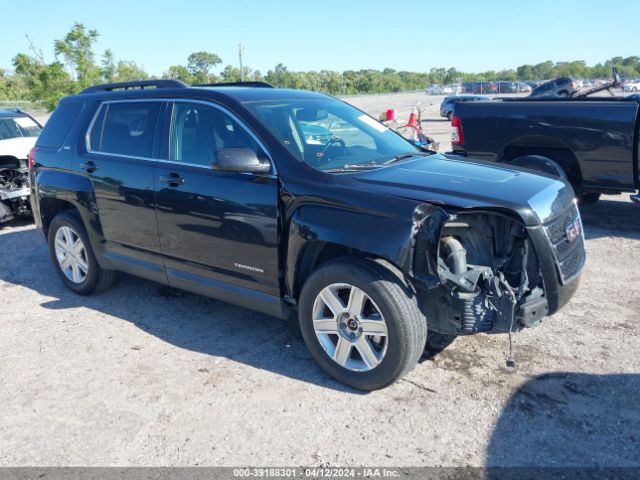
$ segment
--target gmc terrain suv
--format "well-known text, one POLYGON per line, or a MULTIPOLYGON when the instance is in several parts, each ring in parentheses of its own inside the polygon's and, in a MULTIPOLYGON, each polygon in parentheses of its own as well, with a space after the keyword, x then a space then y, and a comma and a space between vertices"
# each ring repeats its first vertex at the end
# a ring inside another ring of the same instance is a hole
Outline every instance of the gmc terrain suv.
POLYGON ((30 155, 30 173, 34 187, 32 205, 36 222, 48 241, 53 263, 63 284, 80 295, 108 288, 118 270, 285 318, 296 312, 302 335, 314 359, 329 375, 355 388, 368 390, 385 387, 413 368, 424 349, 428 330, 448 334, 515 331, 534 325, 563 306, 576 290, 585 258, 581 221, 570 185, 563 180, 504 166, 447 157, 420 149, 369 116, 340 100, 316 93, 272 88, 265 84, 220 85, 189 87, 178 81, 164 80, 95 86, 60 102, 30 155), (329 131, 330 135, 308 135, 310 130, 329 131))

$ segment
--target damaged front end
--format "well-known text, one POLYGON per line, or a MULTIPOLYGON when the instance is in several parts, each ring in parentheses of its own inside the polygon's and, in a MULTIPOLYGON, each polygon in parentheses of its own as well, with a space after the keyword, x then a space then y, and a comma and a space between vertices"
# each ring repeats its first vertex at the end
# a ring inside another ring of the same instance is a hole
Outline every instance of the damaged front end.
POLYGON ((550 312, 545 283, 557 282, 557 278, 543 278, 539 253, 548 258, 549 245, 535 245, 528 229, 519 219, 497 212, 467 211, 449 214, 440 209, 432 208, 422 212, 415 236, 414 274, 421 306, 427 317, 430 330, 449 335, 459 335, 483 332, 505 333, 536 325, 550 312))
POLYGON ((31 214, 29 201, 30 187, 27 164, 26 160, 21 160, 14 157, 0 157, 0 223, 8 222, 17 216, 27 216, 31 214))

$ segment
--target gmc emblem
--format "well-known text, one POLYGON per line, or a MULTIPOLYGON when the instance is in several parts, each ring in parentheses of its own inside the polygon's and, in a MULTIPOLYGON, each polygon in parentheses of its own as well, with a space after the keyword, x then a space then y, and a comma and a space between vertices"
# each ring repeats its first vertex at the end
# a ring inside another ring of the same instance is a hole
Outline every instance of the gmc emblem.
POLYGON ((582 231, 582 227, 580 218, 578 217, 572 221, 565 229, 565 235, 569 243, 571 243, 577 239, 581 235, 582 231))

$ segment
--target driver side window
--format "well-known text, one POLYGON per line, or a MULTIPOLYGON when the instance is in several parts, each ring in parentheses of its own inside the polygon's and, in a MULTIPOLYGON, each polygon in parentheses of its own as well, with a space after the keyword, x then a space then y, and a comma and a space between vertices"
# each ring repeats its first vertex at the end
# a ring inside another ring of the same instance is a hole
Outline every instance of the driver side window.
POLYGON ((173 107, 171 127, 169 159, 173 161, 205 166, 210 166, 217 156, 218 150, 229 148, 248 148, 252 150, 259 156, 265 156, 257 142, 251 136, 241 125, 225 112, 215 107, 198 103, 176 102, 173 107))

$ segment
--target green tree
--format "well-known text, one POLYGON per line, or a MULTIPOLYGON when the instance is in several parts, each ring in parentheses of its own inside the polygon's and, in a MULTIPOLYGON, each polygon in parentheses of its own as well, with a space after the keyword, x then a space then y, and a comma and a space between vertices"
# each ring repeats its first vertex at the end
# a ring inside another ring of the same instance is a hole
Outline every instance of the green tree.
POLYGON ((59 99, 63 96, 73 94, 78 91, 78 86, 73 81, 63 66, 60 62, 54 62, 48 65, 43 63, 36 59, 25 54, 18 54, 13 61, 16 74, 22 78, 29 91, 28 98, 33 101, 41 102, 47 109, 52 110, 56 107, 59 99))
POLYGON ((523 65, 518 67, 516 71, 517 77, 520 80, 532 80, 535 78, 534 75, 534 70, 532 66, 530 65, 523 65))
POLYGON ((119 61, 117 65, 116 72, 116 81, 121 82, 131 81, 138 80, 145 80, 149 78, 149 76, 145 70, 142 67, 138 66, 135 62, 131 61, 119 61))
POLYGON ((93 46, 97 39, 99 33, 95 30, 87 30, 84 24, 76 22, 72 28, 63 39, 54 41, 54 51, 57 56, 61 54, 71 73, 71 77, 78 82, 80 88, 86 87, 95 83, 99 80, 100 74, 98 67, 94 64, 94 59, 93 46))
POLYGON ((221 58, 214 53, 202 51, 191 53, 186 61, 188 61, 187 68, 192 75, 196 83, 208 83, 211 81, 210 76, 210 70, 217 65, 221 64, 222 62, 221 58))
POLYGON ((107 82, 110 83, 115 81, 116 74, 116 70, 115 59, 113 53, 109 48, 103 53, 102 62, 102 71, 101 71, 103 79, 107 82))
POLYGON ((169 69, 163 73, 162 77, 164 78, 180 80, 188 84, 194 84, 194 78, 190 71, 184 66, 178 65, 174 65, 169 67, 169 69))

